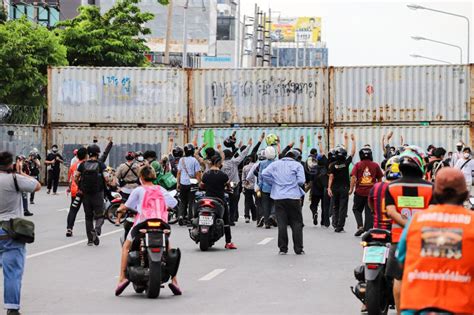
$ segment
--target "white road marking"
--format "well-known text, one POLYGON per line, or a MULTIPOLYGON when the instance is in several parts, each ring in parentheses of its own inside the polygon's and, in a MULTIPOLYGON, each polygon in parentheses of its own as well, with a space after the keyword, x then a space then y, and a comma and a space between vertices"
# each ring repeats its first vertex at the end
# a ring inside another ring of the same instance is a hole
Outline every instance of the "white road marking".
POLYGON ((264 239, 258 243, 256 244, 261 245, 265 245, 267 244, 274 239, 273 237, 269 237, 264 239))
POLYGON ((70 209, 68 208, 63 208, 65 209, 61 209, 57 210, 58 212, 67 211, 70 209))
MULTIPOLYGON (((79 241, 65 245, 51 249, 37 253, 29 255, 25 258, 29 259, 51 253, 68 248, 82 244, 88 241, 86 240, 88 239, 84 239, 79 241)), ((101 237, 102 237, 114 234, 119 232, 123 232, 123 229, 120 229, 102 234, 101 237)))
POLYGON ((199 281, 207 281, 211 280, 217 276, 225 271, 227 269, 216 269, 199 279, 199 281))

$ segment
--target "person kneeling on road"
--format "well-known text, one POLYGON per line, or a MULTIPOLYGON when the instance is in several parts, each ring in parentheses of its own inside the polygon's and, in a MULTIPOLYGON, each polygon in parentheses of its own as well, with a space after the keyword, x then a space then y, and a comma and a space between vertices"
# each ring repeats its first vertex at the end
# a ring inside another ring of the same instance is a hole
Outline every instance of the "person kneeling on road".
POLYGON ((304 254, 303 247, 303 223, 301 197, 305 194, 301 187, 305 182, 305 176, 304 169, 301 163, 297 161, 300 154, 297 150, 291 149, 284 158, 269 165, 262 173, 263 179, 268 181, 272 185, 271 192, 271 197, 275 203, 275 208, 278 224, 278 245, 281 255, 285 255, 288 250, 288 240, 287 227, 289 224, 292 230, 294 250, 297 255, 304 254))
MULTIPOLYGON (((168 212, 166 211, 159 214, 161 217, 154 218, 142 216, 142 206, 148 189, 159 190, 163 196, 163 199, 166 204, 166 209, 175 207, 177 203, 176 199, 169 194, 164 188, 153 184, 153 181, 156 180, 156 174, 154 170, 151 166, 145 165, 139 171, 139 177, 141 185, 132 191, 132 192, 125 204, 122 204, 118 210, 118 215, 115 222, 119 223, 122 215, 128 208, 137 212, 134 226, 149 219, 160 219, 167 223, 168 219, 168 212)), ((130 283, 126 276, 127 261, 128 255, 132 242, 132 233, 128 233, 127 239, 123 243, 121 259, 121 266, 118 285, 115 292, 116 296, 120 295, 130 283)), ((181 295, 182 293, 178 284, 177 278, 176 276, 172 278, 172 282, 169 286, 172 291, 175 295, 181 295)), ((169 248, 172 248, 169 243, 169 248)))

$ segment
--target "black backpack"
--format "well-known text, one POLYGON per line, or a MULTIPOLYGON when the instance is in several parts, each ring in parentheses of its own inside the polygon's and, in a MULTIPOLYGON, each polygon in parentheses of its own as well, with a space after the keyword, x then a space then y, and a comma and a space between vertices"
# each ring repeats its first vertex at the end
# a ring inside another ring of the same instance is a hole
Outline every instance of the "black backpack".
POLYGON ((81 174, 81 183, 80 187, 82 192, 87 194, 91 194, 96 193, 103 190, 103 186, 102 185, 104 180, 100 170, 100 163, 97 161, 92 161, 90 160, 83 163, 83 170, 81 174))

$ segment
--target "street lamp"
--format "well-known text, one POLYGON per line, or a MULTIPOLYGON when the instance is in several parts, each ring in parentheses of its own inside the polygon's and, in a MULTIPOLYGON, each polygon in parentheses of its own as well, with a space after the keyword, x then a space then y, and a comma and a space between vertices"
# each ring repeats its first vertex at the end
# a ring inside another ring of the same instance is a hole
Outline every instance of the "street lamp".
POLYGON ((410 54, 411 57, 415 58, 419 58, 435 61, 444 63, 448 64, 452 64, 452 63, 447 61, 433 58, 420 55, 416 54, 410 54))
POLYGON ((419 36, 412 36, 411 38, 418 41, 423 40, 432 42, 440 44, 449 46, 458 48, 460 51, 460 64, 462 64, 463 60, 462 54, 463 56, 462 49, 460 46, 452 44, 445 42, 440 41, 427 38, 419 36))
POLYGON ((406 6, 412 10, 416 10, 420 9, 449 15, 462 18, 466 20, 467 22, 467 64, 469 64, 470 60, 470 21, 468 17, 466 16, 461 15, 453 13, 435 9, 430 8, 415 4, 410 4, 406 6))

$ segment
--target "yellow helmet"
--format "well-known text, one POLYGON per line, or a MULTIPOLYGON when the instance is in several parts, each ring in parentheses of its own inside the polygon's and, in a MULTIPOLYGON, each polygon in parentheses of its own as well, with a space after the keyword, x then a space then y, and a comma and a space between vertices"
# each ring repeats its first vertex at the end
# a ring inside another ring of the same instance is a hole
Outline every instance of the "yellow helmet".
POLYGON ((278 140, 278 137, 274 134, 270 134, 268 135, 267 135, 265 139, 268 146, 271 146, 276 144, 278 140))

